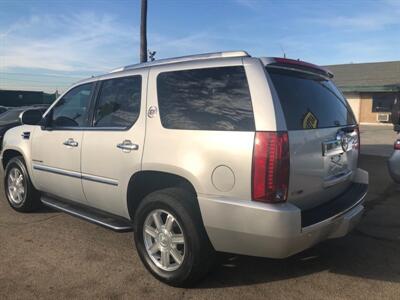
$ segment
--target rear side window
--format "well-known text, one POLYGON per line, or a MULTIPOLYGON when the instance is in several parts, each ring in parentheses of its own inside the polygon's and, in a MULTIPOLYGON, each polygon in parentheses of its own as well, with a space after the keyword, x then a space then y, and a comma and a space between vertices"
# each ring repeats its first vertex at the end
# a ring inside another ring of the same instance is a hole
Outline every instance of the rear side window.
POLYGON ((129 77, 118 78, 102 81, 100 89, 98 99, 95 111, 94 124, 95 127, 103 127, 126 128, 130 127, 135 123, 139 115, 141 95, 141 76, 131 76, 129 77))
POLYGON ((167 72, 159 74, 157 80, 157 88, 160 116, 162 124, 165 128, 174 129, 205 130, 238 131, 254 131, 255 126, 250 94, 245 72, 243 67, 236 66, 234 67, 225 67, 201 69, 167 72))
POLYGON ((319 76, 305 73, 274 68, 266 68, 269 74, 279 97, 284 113, 288 130, 295 130, 325 128, 343 126, 356 124, 352 111, 346 100, 335 86, 332 81, 326 79, 319 76))

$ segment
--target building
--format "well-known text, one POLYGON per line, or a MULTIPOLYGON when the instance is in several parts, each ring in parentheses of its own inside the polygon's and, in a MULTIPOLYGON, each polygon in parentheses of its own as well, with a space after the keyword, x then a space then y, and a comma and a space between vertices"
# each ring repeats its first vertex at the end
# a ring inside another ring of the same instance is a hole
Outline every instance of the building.
POLYGON ((55 99, 55 94, 48 94, 43 92, 33 91, 28 91, 6 90, 0 90, 0 106, 15 107, 30 105, 37 104, 48 104, 52 103, 55 99))
POLYGON ((334 65, 325 66, 334 74, 334 80, 337 85, 342 91, 348 100, 359 123, 390 123, 390 119, 392 106, 396 98, 400 99, 400 61, 393 61, 391 62, 365 63, 334 65))

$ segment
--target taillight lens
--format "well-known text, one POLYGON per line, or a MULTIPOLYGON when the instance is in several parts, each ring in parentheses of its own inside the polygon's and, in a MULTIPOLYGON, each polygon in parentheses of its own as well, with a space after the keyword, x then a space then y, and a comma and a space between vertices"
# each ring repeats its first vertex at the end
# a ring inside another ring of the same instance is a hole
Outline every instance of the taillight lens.
POLYGON ((287 132, 256 132, 255 136, 253 154, 252 177, 252 198, 254 201, 258 201, 270 203, 277 203, 286 201, 288 195, 289 175, 290 163, 289 144, 287 132))
POLYGON ((398 140, 394 143, 394 149, 396 150, 400 150, 400 139, 398 140))

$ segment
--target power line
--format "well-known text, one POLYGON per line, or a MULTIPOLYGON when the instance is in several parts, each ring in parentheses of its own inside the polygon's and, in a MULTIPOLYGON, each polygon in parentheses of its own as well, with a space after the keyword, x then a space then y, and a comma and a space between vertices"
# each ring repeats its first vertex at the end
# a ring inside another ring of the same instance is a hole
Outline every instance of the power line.
POLYGON ((4 72, 0 71, 0 74, 18 75, 38 76, 53 77, 73 78, 81 79, 87 77, 91 77, 89 76, 74 76, 68 75, 50 74, 30 73, 9 72, 4 72))
POLYGON ((47 84, 31 83, 24 83, 18 84, 6 83, 0 82, 0 86, 32 86, 41 87, 58 88, 66 88, 69 86, 65 85, 56 85, 58 84, 52 85, 47 84))
POLYGON ((10 81, 27 82, 46 83, 51 83, 64 85, 68 85, 73 83, 75 81, 68 82, 64 82, 58 81, 60 82, 48 81, 38 80, 26 79, 22 79, 16 78, 18 79, 10 78, 1 78, 0 76, 0 82, 3 81, 10 81))
POLYGON ((30 84, 42 86, 69 86, 64 84, 60 84, 54 83, 55 84, 49 83, 31 82, 9 82, 1 81, 0 79, 0 84, 5 85, 19 85, 30 84))

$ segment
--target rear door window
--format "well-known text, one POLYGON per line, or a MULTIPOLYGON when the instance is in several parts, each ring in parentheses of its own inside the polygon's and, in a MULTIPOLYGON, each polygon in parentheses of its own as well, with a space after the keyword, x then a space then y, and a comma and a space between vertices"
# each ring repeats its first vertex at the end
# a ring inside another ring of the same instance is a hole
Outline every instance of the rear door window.
POLYGON ((177 71, 160 73, 157 78, 157 85, 158 101, 162 125, 166 128, 173 129, 206 130, 237 131, 254 131, 255 126, 249 88, 244 68, 240 66, 224 67, 177 71))
POLYGON ((336 87, 333 82, 320 76, 307 73, 267 67, 267 71, 271 78, 280 100, 285 117, 288 130, 297 130, 336 127, 356 124, 355 118, 349 105, 338 89, 336 87))
POLYGON ((101 84, 93 122, 95 127, 129 128, 135 123, 139 116, 141 99, 141 76, 136 75, 134 76, 104 80, 101 84))

